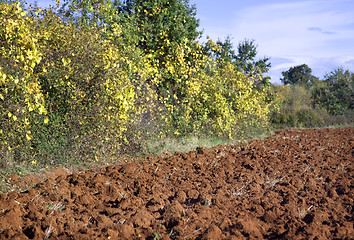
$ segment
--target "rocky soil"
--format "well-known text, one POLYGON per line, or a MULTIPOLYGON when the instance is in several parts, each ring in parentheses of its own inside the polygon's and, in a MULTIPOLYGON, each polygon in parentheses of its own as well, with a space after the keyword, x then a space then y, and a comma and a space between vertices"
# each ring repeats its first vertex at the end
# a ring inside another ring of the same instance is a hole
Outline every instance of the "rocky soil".
MULTIPOLYGON (((0 239, 252 239, 353 239, 354 193, 354 128, 306 130, 291 130, 281 131, 263 140, 252 141, 247 144, 231 146, 218 146, 211 149, 197 148, 194 152, 174 154, 157 158, 149 157, 143 161, 95 168, 81 172, 71 172, 63 168, 59 168, 42 176, 42 180, 23 191, 16 191, 0 194, 0 239)), ((32 176, 19 177, 11 174, 7 180, 9 185, 22 187, 32 176)))

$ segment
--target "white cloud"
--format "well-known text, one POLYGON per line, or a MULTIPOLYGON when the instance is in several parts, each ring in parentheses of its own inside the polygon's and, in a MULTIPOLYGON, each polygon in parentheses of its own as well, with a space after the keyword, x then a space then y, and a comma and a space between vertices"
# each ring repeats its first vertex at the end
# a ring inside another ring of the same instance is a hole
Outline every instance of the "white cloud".
POLYGON ((229 33, 234 39, 241 40, 245 38, 254 39, 259 46, 259 57, 268 56, 272 58, 283 59, 287 59, 286 62, 276 62, 272 64, 272 68, 269 74, 276 83, 281 76, 281 72, 286 70, 291 67, 305 63, 313 69, 313 74, 321 78, 326 72, 330 72, 334 67, 348 67, 354 70, 352 63, 348 64, 349 59, 354 59, 354 17, 354 7, 350 8, 346 5, 351 2, 346 0, 332 1, 314 1, 290 1, 283 3, 274 3, 274 1, 266 1, 242 8, 237 8, 232 17, 232 24, 216 29, 212 29, 206 33, 212 32, 211 36, 215 35, 223 37, 229 33), (345 8, 340 9, 341 6, 345 8))
POLYGON ((231 31, 239 36, 246 36, 260 42, 264 47, 263 51, 278 55, 297 52, 307 50, 316 49, 326 44, 327 41, 343 38, 353 38, 353 32, 348 31, 344 32, 340 31, 341 25, 351 20, 353 15, 343 14, 336 14, 329 9, 326 11, 318 11, 318 1, 307 1, 303 2, 276 4, 270 4, 260 5, 240 10, 236 12, 234 20, 234 27, 231 31), (314 27, 322 29, 326 32, 338 32, 338 34, 324 35, 317 32, 309 31, 309 29, 314 27))

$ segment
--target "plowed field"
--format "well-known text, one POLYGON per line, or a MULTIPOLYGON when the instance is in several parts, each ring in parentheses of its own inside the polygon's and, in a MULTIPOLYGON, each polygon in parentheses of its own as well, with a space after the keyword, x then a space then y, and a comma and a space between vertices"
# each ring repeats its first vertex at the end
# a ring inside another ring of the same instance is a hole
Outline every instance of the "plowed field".
MULTIPOLYGON (((81 172, 71 173, 63 169, 58 169, 45 175, 46 179, 21 192, 11 192, 0 195, 0 239, 257 239, 353 239, 354 193, 353 171, 354 167, 354 128, 342 128, 338 129, 300 130, 281 131, 263 140, 252 141, 247 144, 231 146, 220 146, 210 149, 197 148, 194 152, 175 154, 158 158, 148 157, 143 161, 92 169, 81 172)), ((14 186, 24 184, 26 177, 19 178, 14 174, 8 178, 8 183, 14 186)))

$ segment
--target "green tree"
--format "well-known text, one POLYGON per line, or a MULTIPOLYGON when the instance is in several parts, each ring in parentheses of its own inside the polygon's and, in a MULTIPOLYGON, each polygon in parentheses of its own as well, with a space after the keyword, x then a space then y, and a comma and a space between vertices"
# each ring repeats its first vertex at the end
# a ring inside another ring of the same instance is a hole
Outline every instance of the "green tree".
POLYGON ((279 79, 286 85, 293 85, 304 84, 308 85, 316 81, 318 81, 318 78, 313 75, 312 74, 312 69, 305 64, 304 64, 292 67, 287 71, 282 72, 283 78, 279 79))
POLYGON ((342 114, 348 111, 354 111, 354 73, 351 72, 342 68, 339 68, 326 75, 324 81, 320 81, 314 85, 312 92, 312 96, 316 104, 320 105, 320 106, 325 108, 329 112, 335 115, 342 114))
POLYGON ((247 40, 242 41, 238 44, 237 51, 238 49, 237 56, 236 60, 237 58, 236 64, 238 68, 242 69, 245 73, 249 75, 253 75, 262 74, 268 72, 271 66, 271 63, 267 62, 271 59, 269 57, 265 57, 259 60, 255 60, 256 57, 258 52, 257 51, 258 45, 256 45, 254 40, 249 40, 245 39, 247 40))
MULTIPOLYGON (((129 21, 135 23, 131 25, 132 29, 127 29, 129 36, 133 35, 137 36, 137 45, 147 51, 159 49, 164 46, 163 42, 165 38, 172 42, 183 43, 184 39, 195 40, 202 34, 196 29, 199 25, 199 20, 196 19, 196 10, 195 6, 190 6, 188 0, 126 0, 121 3, 114 3, 120 17, 120 21, 129 22, 129 21)), ((166 54, 168 54, 168 49, 166 49, 166 54)))
POLYGON ((220 39, 216 42, 217 46, 213 46, 209 43, 205 44, 205 50, 209 55, 214 57, 219 66, 223 66, 224 64, 231 63, 235 66, 235 70, 241 72, 255 80, 257 84, 268 85, 270 80, 270 77, 264 77, 263 74, 267 73, 271 67, 270 58, 265 57, 256 61, 257 51, 257 46, 254 40, 245 40, 238 43, 237 49, 237 53, 234 49, 231 36, 227 36, 224 41, 220 40, 220 39))
POLYGON ((215 53, 216 55, 216 59, 221 63, 230 63, 234 62, 237 58, 237 56, 234 49, 233 50, 233 45, 232 40, 230 36, 227 36, 224 41, 221 41, 219 38, 218 41, 215 43, 220 47, 220 51, 216 51, 215 53))
POLYGON ((105 1, 101 0, 94 1, 90 0, 63 0, 60 12, 64 15, 75 16, 83 22, 92 24, 103 23, 107 25, 108 29, 112 27, 116 22, 124 25, 123 33, 124 38, 127 42, 134 43, 146 50, 155 49, 162 47, 161 43, 161 39, 168 38, 170 42, 177 42, 182 43, 184 39, 195 40, 200 36, 201 32, 197 31, 199 25, 199 21, 196 17, 196 9, 194 5, 190 5, 188 0, 109 0, 105 1))

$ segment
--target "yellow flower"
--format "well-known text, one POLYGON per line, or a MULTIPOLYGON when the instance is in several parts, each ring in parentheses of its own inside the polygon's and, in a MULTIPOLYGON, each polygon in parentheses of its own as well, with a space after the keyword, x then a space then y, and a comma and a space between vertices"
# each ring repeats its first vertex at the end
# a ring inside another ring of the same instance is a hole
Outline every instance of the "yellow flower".
POLYGON ((27 131, 26 138, 28 141, 32 139, 31 132, 29 131, 27 131))

